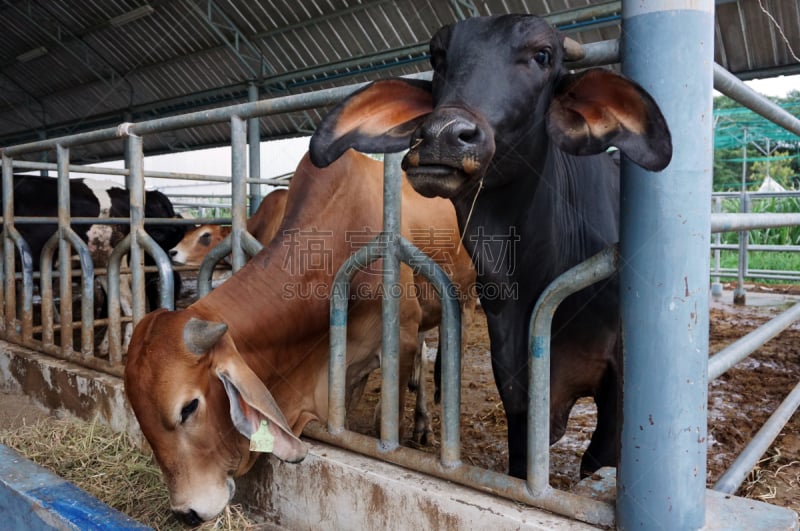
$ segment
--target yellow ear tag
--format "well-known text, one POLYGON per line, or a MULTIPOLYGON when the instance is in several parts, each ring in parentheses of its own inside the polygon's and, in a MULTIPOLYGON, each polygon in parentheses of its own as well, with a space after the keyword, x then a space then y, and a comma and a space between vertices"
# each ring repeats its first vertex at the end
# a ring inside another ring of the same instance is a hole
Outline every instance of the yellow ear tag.
POLYGON ((267 421, 262 419, 258 428, 255 433, 253 433, 250 439, 250 451, 269 453, 273 451, 275 438, 268 428, 269 425, 267 421))

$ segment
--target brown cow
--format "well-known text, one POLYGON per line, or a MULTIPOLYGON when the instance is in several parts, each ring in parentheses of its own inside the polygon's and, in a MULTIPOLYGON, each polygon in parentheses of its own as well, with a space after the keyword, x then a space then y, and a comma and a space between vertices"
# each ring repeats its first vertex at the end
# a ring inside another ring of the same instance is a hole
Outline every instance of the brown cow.
MULTIPOLYGON (((205 224, 197 227, 187 232, 184 237, 176 246, 169 250, 169 255, 173 263, 180 265, 195 266, 199 267, 207 254, 231 232, 231 226, 205 224)), ((251 234, 263 245, 267 245, 276 234, 284 213, 288 194, 286 188, 278 188, 264 197, 255 213, 247 221, 247 231, 251 234)))
MULTIPOLYGON (((382 163, 351 151, 327 168, 318 170, 305 156, 294 175, 279 236, 222 285, 186 309, 172 312, 161 310, 148 314, 136 327, 127 358, 125 386, 131 405, 164 473, 173 510, 186 521, 195 523, 217 515, 231 499, 234 489, 233 478, 248 472, 259 455, 250 448, 268 451, 291 463, 304 458, 307 448, 297 436, 310 420, 328 420, 329 294, 333 276, 353 250, 363 245, 382 223, 382 163)), ((468 255, 460 244, 454 211, 447 200, 422 198, 404 181, 402 195, 402 233, 447 270, 463 295, 470 296, 475 273, 468 255)), ((377 365, 381 336, 381 275, 371 270, 360 272, 353 278, 348 322, 347 367, 348 403, 377 365)), ((420 276, 404 265, 400 273, 402 292, 398 322, 400 329, 400 381, 408 381, 418 344, 418 332, 438 325, 441 307, 420 276)))

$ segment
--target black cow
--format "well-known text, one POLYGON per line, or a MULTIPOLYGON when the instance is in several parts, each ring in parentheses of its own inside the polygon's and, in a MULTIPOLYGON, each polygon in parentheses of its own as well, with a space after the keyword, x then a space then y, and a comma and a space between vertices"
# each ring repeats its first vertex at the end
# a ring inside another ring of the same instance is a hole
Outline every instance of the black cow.
MULTIPOLYGON (((70 212, 72 217, 129 217, 129 191, 115 183, 88 179, 70 179, 70 212)), ((39 217, 56 217, 58 213, 58 179, 40 176, 14 175, 14 216, 39 217)), ((129 233, 129 225, 107 225, 80 223, 72 223, 72 228, 89 245, 95 267, 105 267, 114 245, 129 233)), ((55 223, 37 224, 18 223, 14 225, 30 247, 34 272, 39 270, 42 247, 57 230, 55 223)), ((186 226, 177 224, 146 225, 145 230, 166 252, 180 241, 185 233, 186 226)), ((164 194, 158 191, 145 191, 145 217, 160 218, 171 218, 176 216, 172 203, 164 194)), ((157 274, 147 274, 146 279, 147 298, 151 308, 159 306, 157 274)), ((145 263, 154 264, 153 260, 147 255, 145 263)), ((176 297, 180 284, 179 276, 176 282, 176 297)))
MULTIPOLYGON (((529 318, 537 298, 555 277, 619 239, 619 169, 605 151, 614 145, 636 163, 651 171, 664 169, 671 158, 671 138, 665 121, 652 98, 638 85, 605 69, 569 73, 564 62, 580 56, 580 45, 560 35, 543 20, 527 14, 468 19, 442 29, 431 40, 432 83, 397 79, 376 82, 349 97, 328 115, 311 140, 312 160, 318 165, 327 165, 349 147, 371 152, 409 150, 402 163, 410 181, 420 194, 449 197, 455 205, 461 228, 479 274, 480 298, 488 320, 494 376, 508 417, 510 475, 526 476, 529 318)), ((616 462, 618 453, 617 404, 621 389, 620 328, 618 302, 618 282, 616 278, 571 296, 557 311, 553 323, 551 375, 551 443, 562 437, 571 408, 580 396, 593 396, 598 408, 597 427, 580 466, 582 475, 616 462)))

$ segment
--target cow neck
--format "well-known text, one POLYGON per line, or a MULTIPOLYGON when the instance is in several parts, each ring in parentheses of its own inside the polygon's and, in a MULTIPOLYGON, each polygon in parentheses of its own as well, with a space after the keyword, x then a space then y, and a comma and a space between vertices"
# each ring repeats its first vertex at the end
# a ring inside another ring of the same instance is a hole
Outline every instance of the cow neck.
MULTIPOLYGON (((523 284, 521 292, 536 298, 550 281, 563 272, 616 240, 616 223, 591 228, 583 221, 595 202, 610 203, 616 201, 609 195, 607 179, 595 178, 592 173, 602 174, 609 158, 605 155, 590 157, 577 157, 566 154, 547 141, 538 154, 523 161, 506 161, 502 171, 506 178, 512 171, 515 177, 498 186, 487 186, 479 193, 468 227, 464 227, 474 196, 474 190, 454 199, 459 226, 465 232, 464 243, 477 264, 480 282, 514 282, 523 284), (535 286, 529 285, 532 279, 540 279, 535 286)), ((488 184, 494 177, 491 169, 485 178, 488 184)))
POLYGON ((369 197, 374 186, 367 186, 365 171, 347 166, 347 172, 338 166, 330 171, 309 168, 307 156, 296 170, 287 200, 285 216, 276 236, 264 249, 226 282, 195 303, 195 307, 204 314, 221 316, 237 315, 225 320, 240 352, 259 375, 265 377, 271 369, 270 358, 281 357, 280 366, 288 371, 305 359, 306 354, 297 358, 299 351, 328 359, 329 295, 334 276, 340 265, 350 256, 353 246, 353 232, 363 231, 364 227, 381 228, 380 205, 369 197), (361 180, 352 177, 354 171, 365 177, 361 180))

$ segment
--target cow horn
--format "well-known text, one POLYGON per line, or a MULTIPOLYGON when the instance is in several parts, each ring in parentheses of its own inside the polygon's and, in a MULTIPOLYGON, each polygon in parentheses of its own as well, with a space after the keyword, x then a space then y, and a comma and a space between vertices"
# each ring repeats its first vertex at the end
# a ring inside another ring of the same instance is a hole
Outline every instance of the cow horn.
POLYGON ((195 318, 191 318, 185 325, 183 335, 183 339, 186 346, 189 351, 199 356, 206 354, 211 348, 222 336, 227 330, 227 324, 219 322, 206 321, 195 318))
POLYGON ((563 44, 566 53, 565 56, 565 61, 575 61, 583 59, 585 57, 586 53, 582 45, 578 42, 568 37, 565 37, 563 44))

